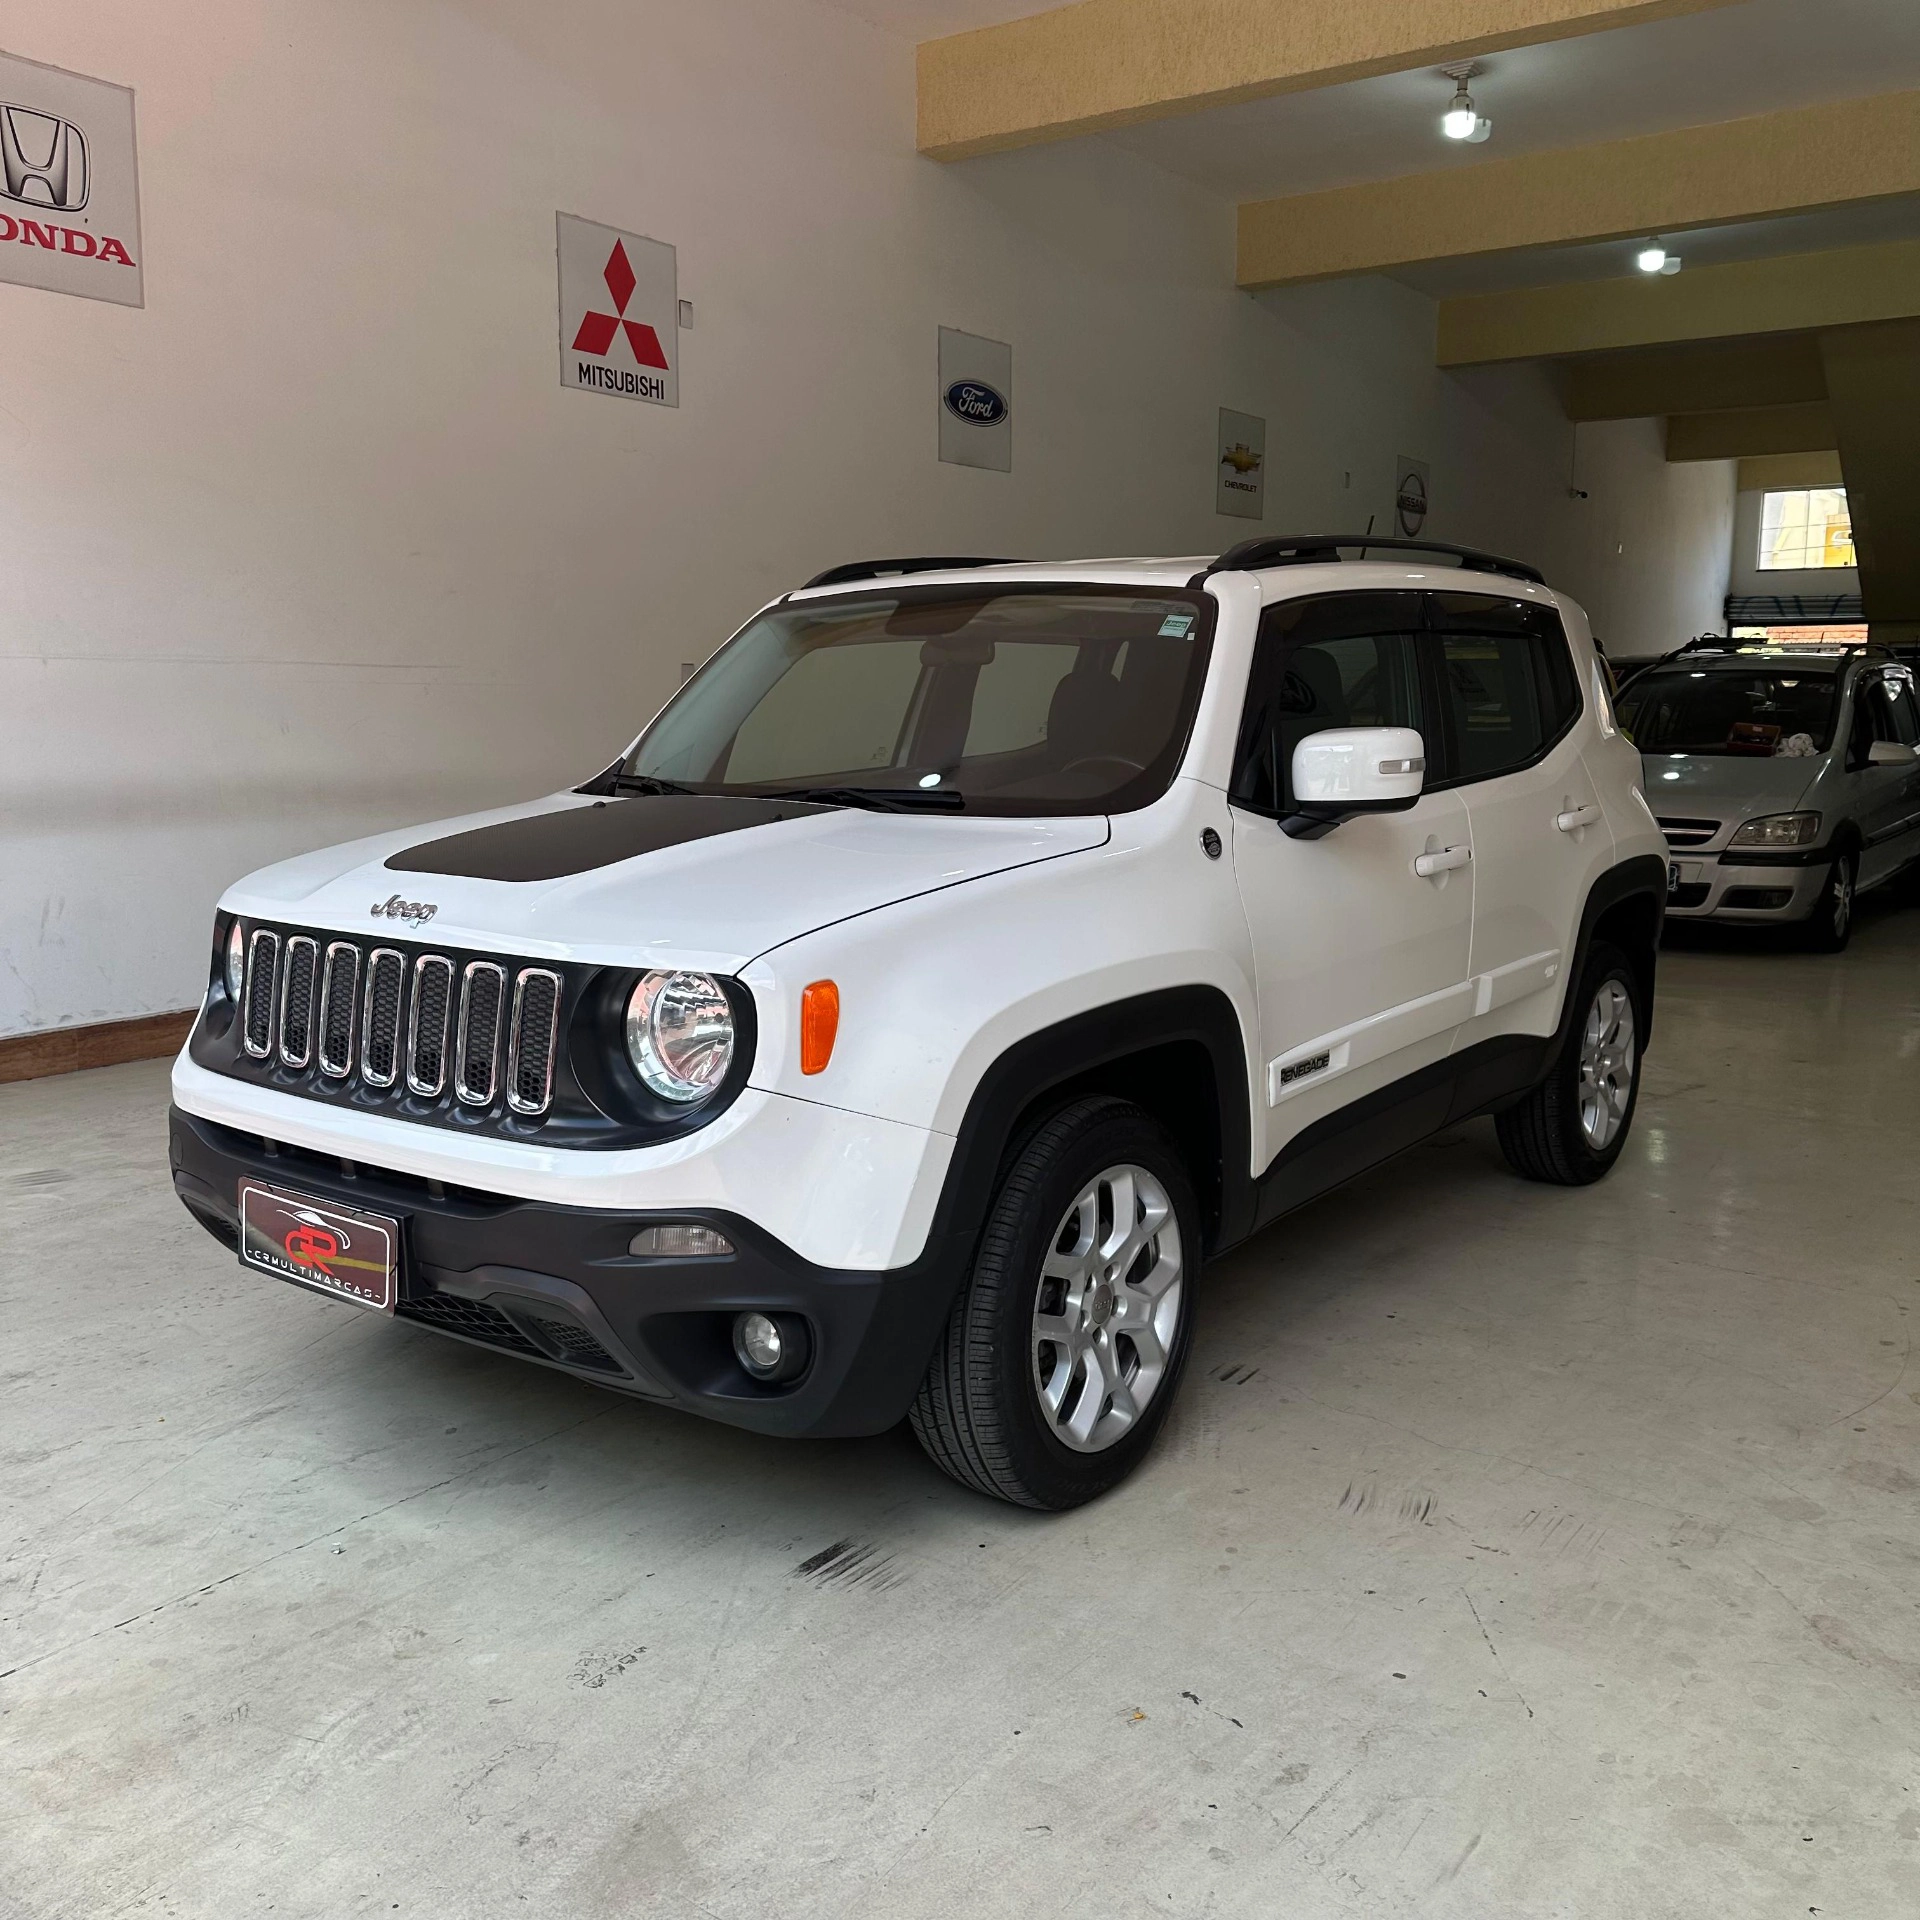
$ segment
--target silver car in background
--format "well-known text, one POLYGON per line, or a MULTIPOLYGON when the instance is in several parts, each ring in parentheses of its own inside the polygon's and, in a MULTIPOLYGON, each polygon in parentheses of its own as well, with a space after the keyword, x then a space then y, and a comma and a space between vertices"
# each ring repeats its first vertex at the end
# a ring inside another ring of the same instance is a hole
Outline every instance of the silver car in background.
POLYGON ((1617 696, 1621 726, 1642 752, 1647 797, 1671 849, 1668 917, 1758 925, 1792 923, 1815 948, 1836 952, 1848 943, 1857 894, 1894 878, 1920 857, 1920 708, 1910 667, 1870 647, 1752 646, 1698 643, 1628 679, 1617 696))

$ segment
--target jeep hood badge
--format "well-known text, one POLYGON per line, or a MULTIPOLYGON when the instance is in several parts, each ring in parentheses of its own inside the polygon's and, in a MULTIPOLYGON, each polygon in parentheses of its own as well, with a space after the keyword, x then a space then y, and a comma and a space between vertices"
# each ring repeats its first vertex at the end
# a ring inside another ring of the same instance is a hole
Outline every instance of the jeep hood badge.
POLYGON ((396 894, 391 896, 383 903, 375 903, 370 910, 373 917, 399 920, 416 929, 433 919, 438 911, 437 904, 406 901, 396 894))

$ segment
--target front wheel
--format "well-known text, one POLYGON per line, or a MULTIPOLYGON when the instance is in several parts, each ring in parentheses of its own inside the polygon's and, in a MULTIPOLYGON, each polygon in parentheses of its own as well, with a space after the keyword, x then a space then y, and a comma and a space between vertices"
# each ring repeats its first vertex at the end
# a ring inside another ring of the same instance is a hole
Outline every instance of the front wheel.
POLYGON ((1803 928, 1804 944, 1813 951, 1831 953, 1843 951, 1850 941, 1857 884, 1857 859, 1852 853, 1842 853, 1833 862, 1820 895, 1803 928))
POLYGON ((1004 1501, 1045 1510, 1066 1510, 1092 1499, 1125 1477, 1144 1457, 1169 1410, 1188 1350, 1200 1243, 1197 1209, 1186 1170, 1163 1130, 1141 1110, 1116 1098, 1078 1100, 1042 1124, 1013 1157, 996 1192, 973 1265, 909 1415, 916 1436, 933 1461, 961 1484, 1004 1501))
POLYGON ((1548 1076, 1518 1103, 1495 1117, 1498 1140, 1511 1167, 1525 1178, 1574 1187, 1595 1182, 1609 1171, 1625 1145, 1637 1103, 1642 1022, 1637 1009, 1638 983, 1625 953, 1604 943, 1594 948, 1576 990, 1574 1024, 1548 1076))

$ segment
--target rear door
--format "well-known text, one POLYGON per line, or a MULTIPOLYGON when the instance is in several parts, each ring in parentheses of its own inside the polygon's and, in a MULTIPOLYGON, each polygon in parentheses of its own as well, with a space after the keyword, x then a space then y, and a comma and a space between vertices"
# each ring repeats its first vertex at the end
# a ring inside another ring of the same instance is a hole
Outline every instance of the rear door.
POLYGON ((1429 636, 1442 692, 1441 785, 1467 805, 1474 852, 1474 909, 1470 967, 1473 1001, 1456 1043, 1462 1047, 1508 1034, 1545 1035, 1555 1027, 1587 893, 1614 858, 1613 840, 1580 749, 1581 689, 1560 617, 1551 606, 1496 592, 1431 594, 1429 636))
POLYGON ((1289 838, 1275 817, 1289 811, 1291 749, 1310 732, 1345 726, 1401 725, 1429 734, 1436 724, 1431 690, 1421 676, 1422 606, 1418 593, 1353 593, 1279 602, 1262 619, 1233 780, 1234 862, 1256 962, 1267 1160, 1311 1124, 1367 1094, 1445 1058, 1472 998, 1467 983, 1474 881, 1467 809, 1458 793, 1427 794, 1408 812, 1356 816, 1319 839, 1289 838), (1434 856, 1426 878, 1415 870, 1421 856, 1434 856))

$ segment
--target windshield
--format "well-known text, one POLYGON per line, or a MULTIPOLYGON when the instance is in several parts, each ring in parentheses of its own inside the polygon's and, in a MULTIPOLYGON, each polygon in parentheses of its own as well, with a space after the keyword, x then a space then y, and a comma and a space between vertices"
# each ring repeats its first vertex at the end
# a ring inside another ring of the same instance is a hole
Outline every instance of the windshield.
POLYGON ((1839 681, 1837 674, 1799 671, 1790 668, 1703 672, 1678 669, 1657 671, 1631 682, 1617 698, 1621 730, 1644 752, 1669 752, 1701 755, 1808 756, 1827 750, 1832 736, 1839 681))
POLYGON ((1203 592, 1025 587, 900 590, 778 607, 757 618, 709 661, 657 718, 614 777, 614 785, 658 782, 709 793, 809 793, 859 804, 1020 815, 1131 811, 1164 793, 1185 745, 1204 675, 1214 604, 1203 592))

